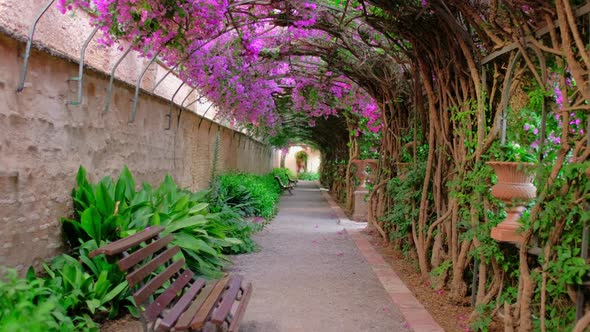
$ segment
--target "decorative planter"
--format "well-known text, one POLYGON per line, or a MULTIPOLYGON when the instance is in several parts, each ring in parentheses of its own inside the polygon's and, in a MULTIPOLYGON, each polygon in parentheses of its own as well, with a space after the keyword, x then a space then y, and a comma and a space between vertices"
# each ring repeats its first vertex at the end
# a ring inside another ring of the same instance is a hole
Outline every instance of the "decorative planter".
POLYGON ((368 175, 365 169, 366 167, 365 160, 356 159, 352 159, 350 163, 356 166, 355 176, 359 181, 360 182, 357 188, 357 190, 366 188, 365 187, 365 182, 368 175))
POLYGON ((372 184, 375 184, 377 180, 378 166, 378 162, 380 162, 376 159, 366 159, 365 162, 365 168, 369 168, 370 169, 370 173, 368 177, 372 184))
POLYGON ((536 197, 536 188, 533 184, 535 164, 531 163, 513 162, 487 162, 493 168, 499 181, 493 186, 491 191, 492 195, 505 203, 507 215, 506 219, 491 230, 491 237, 497 241, 505 242, 518 243, 522 243, 522 235, 516 232, 520 227, 519 219, 522 213, 525 209, 524 205, 528 202, 536 197))

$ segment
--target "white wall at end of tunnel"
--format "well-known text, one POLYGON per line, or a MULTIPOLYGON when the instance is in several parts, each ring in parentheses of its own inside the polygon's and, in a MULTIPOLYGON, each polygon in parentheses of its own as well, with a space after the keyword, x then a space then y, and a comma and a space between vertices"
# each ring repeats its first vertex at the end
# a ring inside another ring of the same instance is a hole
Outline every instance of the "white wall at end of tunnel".
MULTIPOLYGON (((300 145, 289 147, 287 155, 285 159, 285 167, 288 168, 296 174, 297 174, 297 165, 295 157, 296 153, 303 150, 308 154, 307 169, 308 172, 318 172, 320 167, 321 159, 321 154, 318 150, 310 148, 311 147, 300 145)), ((300 171, 303 172, 303 170, 300 171)))

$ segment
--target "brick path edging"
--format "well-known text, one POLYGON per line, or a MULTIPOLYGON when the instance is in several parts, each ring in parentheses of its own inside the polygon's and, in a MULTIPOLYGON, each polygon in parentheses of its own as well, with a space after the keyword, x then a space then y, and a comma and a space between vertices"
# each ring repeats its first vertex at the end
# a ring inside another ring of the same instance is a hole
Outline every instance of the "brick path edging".
POLYGON ((371 244, 360 232, 358 228, 346 226, 353 224, 339 206, 326 191, 322 191, 322 196, 326 199, 339 221, 344 227, 369 265, 377 276, 383 287, 390 297, 393 303, 403 315, 406 321, 406 327, 416 332, 444 332, 444 329, 435 321, 431 315, 416 298, 399 277, 396 273, 371 244))

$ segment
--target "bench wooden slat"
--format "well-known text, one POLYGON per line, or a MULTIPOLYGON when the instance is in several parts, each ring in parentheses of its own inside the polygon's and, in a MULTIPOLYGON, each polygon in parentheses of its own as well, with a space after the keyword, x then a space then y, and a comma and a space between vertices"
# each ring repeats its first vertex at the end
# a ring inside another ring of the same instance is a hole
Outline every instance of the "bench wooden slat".
POLYGON ((177 245, 173 247, 168 249, 150 261, 133 272, 127 275, 127 280, 131 288, 140 282, 148 276, 158 268, 164 264, 180 251, 180 249, 177 245))
POLYGON ((252 290, 252 285, 253 284, 249 283, 244 290, 241 300, 229 326, 228 332, 237 332, 239 329, 239 325, 242 319, 251 296, 252 290))
POLYGON ((171 302, 177 295, 191 280, 194 274, 191 270, 186 270, 182 272, 180 277, 175 280, 173 284, 157 297, 155 301, 150 304, 147 308, 145 312, 146 317, 148 321, 152 321, 156 319, 159 315, 171 302))
POLYGON ((89 257, 92 258, 98 255, 103 254, 110 256, 119 254, 135 246, 156 236, 165 229, 160 226, 153 226, 155 227, 150 227, 133 235, 108 244, 89 253, 89 257))
MULTIPOLYGON (((186 310, 192 302, 195 297, 203 288, 206 284, 206 280, 200 278, 195 280, 191 286, 182 296, 166 315, 163 318, 159 326, 159 331, 169 331, 179 319, 179 318, 186 310)), ((190 318, 188 321, 190 322, 190 318)))
POLYGON ((217 283, 199 310, 196 314, 191 323, 191 328, 195 330, 201 329, 204 325, 211 312, 217 303, 220 296, 226 288, 229 281, 229 277, 225 277, 217 283))
POLYGON ((207 298, 217 283, 218 282, 212 282, 205 286, 196 298, 190 305, 190 307, 182 314, 183 315, 179 318, 174 330, 182 331, 189 330, 191 322, 203 303, 207 298))
POLYGON ((173 235, 170 235, 151 243, 147 246, 143 248, 139 249, 128 256, 123 258, 119 261, 118 265, 121 271, 126 271, 146 258, 160 250, 170 243, 174 239, 173 235))
POLYGON ((229 283, 229 287, 227 289, 222 295, 222 297, 218 307, 212 314, 211 321, 216 324, 222 324, 226 319, 231 310, 240 289, 242 281, 242 276, 234 276, 229 283))
POLYGON ((162 286, 165 281, 169 279, 177 272, 182 268, 185 262, 184 259, 180 259, 169 266, 162 272, 152 279, 137 291, 134 295, 135 304, 140 307, 158 288, 162 286))

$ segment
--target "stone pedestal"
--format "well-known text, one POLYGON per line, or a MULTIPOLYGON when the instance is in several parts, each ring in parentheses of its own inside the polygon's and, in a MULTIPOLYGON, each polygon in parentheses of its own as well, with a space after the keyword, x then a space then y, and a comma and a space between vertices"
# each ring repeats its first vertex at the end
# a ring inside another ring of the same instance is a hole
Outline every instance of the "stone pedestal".
POLYGON ((515 206, 509 207, 507 206, 506 210, 507 214, 507 218, 498 225, 491 230, 491 238, 497 241, 504 242, 508 242, 512 243, 519 244, 523 242, 523 235, 517 232, 521 225, 518 221, 521 215, 525 210, 525 206, 515 206))
POLYGON ((357 221, 366 222, 368 213, 368 202, 365 201, 365 197, 369 194, 368 190, 362 188, 358 188, 353 194, 353 209, 352 220, 357 221))

